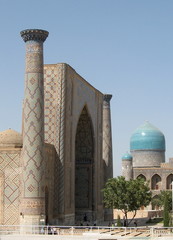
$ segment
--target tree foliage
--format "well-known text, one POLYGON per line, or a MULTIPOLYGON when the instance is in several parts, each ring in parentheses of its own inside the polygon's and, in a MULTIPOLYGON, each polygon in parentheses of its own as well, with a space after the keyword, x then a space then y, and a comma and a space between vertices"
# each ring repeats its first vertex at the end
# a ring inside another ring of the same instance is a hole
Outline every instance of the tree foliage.
POLYGON ((167 198, 168 204, 168 208, 170 212, 172 209, 172 191, 161 191, 160 194, 157 195, 157 198, 153 198, 152 200, 152 204, 155 208, 156 206, 160 207, 164 207, 164 203, 166 196, 167 198))
POLYGON ((164 202, 164 206, 163 219, 164 227, 169 227, 170 218, 169 214, 170 208, 168 200, 168 194, 166 194, 165 197, 164 202))
POLYGON ((121 227, 122 225, 120 217, 120 215, 118 215, 117 220, 117 227, 121 227))
POLYGON ((105 188, 103 189, 104 199, 104 203, 106 208, 112 208, 121 210, 124 214, 125 222, 126 220, 126 223, 127 227, 134 218, 136 214, 136 211, 140 209, 140 207, 144 206, 145 207, 150 204, 151 198, 151 192, 148 185, 148 182, 145 182, 145 180, 141 178, 133 179, 128 181, 127 182, 123 176, 119 176, 121 177, 113 178, 109 179, 106 184, 105 188), (129 223, 127 217, 127 213, 129 212, 133 212, 133 216, 129 223))
POLYGON ((155 208, 156 206, 159 207, 163 207, 163 221, 164 227, 168 227, 170 222, 170 215, 172 208, 172 191, 161 191, 159 195, 156 195, 158 196, 152 199, 152 204, 155 208))

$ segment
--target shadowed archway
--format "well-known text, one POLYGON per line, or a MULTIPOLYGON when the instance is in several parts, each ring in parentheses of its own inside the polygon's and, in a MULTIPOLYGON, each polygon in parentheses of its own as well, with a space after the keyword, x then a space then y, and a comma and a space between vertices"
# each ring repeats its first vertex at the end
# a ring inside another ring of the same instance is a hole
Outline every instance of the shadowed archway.
POLYGON ((154 190, 160 190, 161 188, 161 181, 162 181, 160 176, 157 174, 156 174, 152 176, 151 181, 151 189, 154 190))
POLYGON ((173 174, 170 174, 166 179, 166 189, 172 189, 173 178, 173 174))
POLYGON ((145 181, 146 181, 146 177, 142 174, 141 174, 137 176, 137 178, 141 178, 145 181))
POLYGON ((85 106, 82 111, 80 116, 79 119, 76 132, 75 147, 75 211, 76 221, 91 220, 92 220, 92 213, 94 206, 93 188, 94 182, 93 184, 94 178, 93 180, 94 168, 94 146, 93 131, 92 122, 87 110, 87 107, 85 106))

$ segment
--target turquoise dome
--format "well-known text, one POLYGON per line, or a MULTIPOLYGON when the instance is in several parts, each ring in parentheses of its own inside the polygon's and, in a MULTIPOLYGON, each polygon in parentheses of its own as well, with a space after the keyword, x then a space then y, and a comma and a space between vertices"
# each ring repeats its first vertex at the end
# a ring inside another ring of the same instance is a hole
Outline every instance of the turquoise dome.
POLYGON ((162 132, 158 129, 148 122, 145 122, 143 125, 136 129, 136 130, 132 135, 130 141, 130 150, 161 150, 165 151, 165 138, 162 132))
POLYGON ((132 155, 127 152, 122 156, 122 160, 132 160, 132 155))

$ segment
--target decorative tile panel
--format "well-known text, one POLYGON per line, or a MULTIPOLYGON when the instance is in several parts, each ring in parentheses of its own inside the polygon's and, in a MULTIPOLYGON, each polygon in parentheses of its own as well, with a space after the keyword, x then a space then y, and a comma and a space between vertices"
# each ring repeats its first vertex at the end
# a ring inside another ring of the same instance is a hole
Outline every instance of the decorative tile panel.
POLYGON ((45 103, 45 141, 54 145, 57 153, 57 158, 55 164, 55 181, 58 181, 58 186, 55 182, 54 209, 55 215, 64 211, 64 146, 65 112, 65 105, 66 85, 65 72, 66 64, 57 64, 53 65, 44 65, 44 81, 45 103))
POLYGON ((113 95, 107 94, 105 96, 104 94, 103 109, 103 160, 105 164, 105 168, 104 181, 106 182, 108 179, 113 177, 113 173, 112 156, 112 139, 111 124, 111 120, 110 105, 110 101, 113 95))
POLYGON ((3 208, 1 205, 1 213, 0 211, 1 217, 0 216, 1 222, 1 224, 8 225, 15 225, 19 224, 19 205, 20 187, 19 189, 20 183, 20 176, 21 172, 20 163, 20 152, 13 151, 15 152, 0 152, 0 200, 0 204, 3 204, 3 208))

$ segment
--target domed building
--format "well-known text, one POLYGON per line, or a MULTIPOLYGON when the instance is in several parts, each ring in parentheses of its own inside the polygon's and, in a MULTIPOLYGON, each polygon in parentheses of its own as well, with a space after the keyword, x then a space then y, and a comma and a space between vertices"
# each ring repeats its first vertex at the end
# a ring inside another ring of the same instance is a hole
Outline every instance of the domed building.
POLYGON ((163 162, 165 162, 165 138, 162 132, 158 129, 148 122, 146 121, 143 125, 136 129, 135 131, 132 135, 130 141, 130 151, 133 157, 133 167, 158 167, 163 162))
MULTIPOLYGON (((122 175, 127 179, 125 180, 134 179, 141 177, 145 179, 145 180, 149 180, 150 188, 152 192, 153 197, 156 198, 158 194, 159 194, 161 190, 172 190, 173 172, 173 159, 171 158, 169 159, 169 163, 165 163, 165 153, 166 147, 164 134, 157 128, 147 121, 135 130, 130 139, 130 154, 126 153, 122 158, 122 175)), ((155 210, 151 205, 149 208, 155 210)))
POLYGON ((21 148, 22 146, 22 138, 21 134, 15 131, 16 130, 9 129, 1 132, 0 133, 0 148, 21 148))

